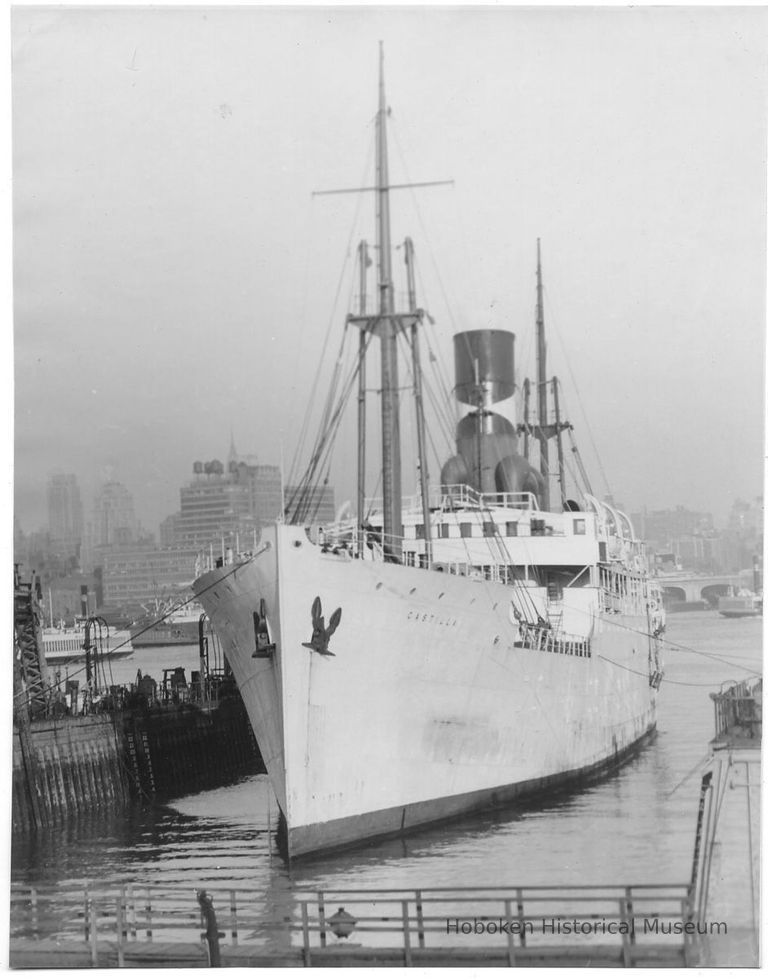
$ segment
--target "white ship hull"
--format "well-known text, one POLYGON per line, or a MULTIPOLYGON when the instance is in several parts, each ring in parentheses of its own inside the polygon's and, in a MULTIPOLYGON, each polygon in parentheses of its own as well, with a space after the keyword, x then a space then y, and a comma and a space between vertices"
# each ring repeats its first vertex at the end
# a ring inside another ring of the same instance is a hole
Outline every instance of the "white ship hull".
MULTIPOLYGON (((85 640, 85 633, 83 629, 52 628, 43 628, 42 633, 43 652, 48 666, 66 665, 85 661, 85 651, 83 647, 85 640)), ((130 633, 126 630, 111 631, 103 642, 96 643, 98 654, 106 659, 127 657, 133 653, 130 633)), ((96 641, 92 635, 91 642, 96 641)))
MULTIPOLYGON (((505 584, 329 553, 310 543, 303 528, 281 525, 265 531, 261 551, 251 559, 210 572, 196 581, 195 590, 222 641, 237 681, 287 825, 290 857, 455 816, 559 784, 574 783, 621 760, 654 729, 656 691, 649 679, 651 654, 647 612, 635 615, 598 612, 597 593, 584 634, 589 637, 589 655, 520 647, 518 627, 511 610, 513 588, 505 584), (337 607, 342 609, 341 622, 329 642, 330 657, 305 647, 312 635, 311 606, 319 596, 326 622, 337 607), (263 598, 274 655, 255 659, 254 616, 263 598)), ((582 604, 593 589, 577 588, 582 604)))

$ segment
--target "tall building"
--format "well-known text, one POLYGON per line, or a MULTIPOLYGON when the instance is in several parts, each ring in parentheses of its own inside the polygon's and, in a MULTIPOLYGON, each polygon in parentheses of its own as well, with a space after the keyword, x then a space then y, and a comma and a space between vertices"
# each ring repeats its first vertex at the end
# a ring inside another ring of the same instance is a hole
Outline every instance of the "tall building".
POLYGON ((193 477, 190 483, 180 490, 181 509, 175 524, 175 546, 202 550, 212 546, 218 550, 222 540, 227 547, 233 546, 239 536, 246 537, 254 532, 255 522, 251 507, 251 495, 249 485, 238 478, 237 472, 224 472, 224 466, 220 461, 198 462, 193 463, 193 477))
MULTIPOLYGON (((180 511, 166 518, 161 525, 161 545, 208 551, 212 549, 217 556, 226 548, 248 549, 255 540, 259 530, 279 517, 283 511, 283 487, 279 466, 258 463, 257 457, 238 455, 232 438, 226 467, 218 460, 194 463, 192 480, 180 490, 180 511)), ((312 523, 333 520, 335 513, 333 487, 321 486, 313 496, 314 503, 312 523)))
POLYGON ((79 486, 74 474, 55 473, 50 477, 47 489, 48 519, 49 531, 52 549, 65 557, 78 557, 83 533, 83 510, 79 486))
POLYGON ((135 543, 123 546, 113 546, 102 552, 102 582, 104 603, 116 607, 135 609, 143 605, 149 605, 156 601, 162 602, 188 590, 195 575, 195 564, 199 550, 179 548, 159 550, 152 544, 135 543))
POLYGON ((282 512, 283 507, 282 490, 282 481, 279 467, 270 465, 252 464, 241 461, 236 463, 230 462, 230 471, 237 480, 248 487, 250 511, 258 528, 275 520, 282 512))
POLYGON ((304 501, 304 505, 308 511, 307 516, 307 523, 321 524, 335 521, 336 515, 335 491, 333 486, 326 485, 316 485, 301 495, 298 491, 298 487, 288 485, 285 490, 286 506, 294 499, 294 506, 298 506, 301 499, 304 501))
POLYGON ((102 555, 105 550, 116 545, 122 546, 137 541, 142 535, 135 516, 133 496, 125 486, 110 477, 96 493, 91 518, 84 527, 80 556, 80 566, 84 572, 89 573, 102 564, 102 555))
POLYGON ((94 504, 94 546, 101 547, 131 543, 137 538, 137 527, 133 497, 127 488, 119 482, 111 481, 103 485, 96 496, 94 504))
POLYGON ((248 487, 250 512, 257 529, 275 520, 283 512, 283 489, 280 468, 274 465, 259 464, 257 456, 238 454, 232 434, 228 453, 227 472, 233 480, 248 487))
POLYGON ((180 513, 174 513, 165 518, 160 524, 159 529, 159 540, 161 548, 173 547, 177 538, 178 526, 180 513))

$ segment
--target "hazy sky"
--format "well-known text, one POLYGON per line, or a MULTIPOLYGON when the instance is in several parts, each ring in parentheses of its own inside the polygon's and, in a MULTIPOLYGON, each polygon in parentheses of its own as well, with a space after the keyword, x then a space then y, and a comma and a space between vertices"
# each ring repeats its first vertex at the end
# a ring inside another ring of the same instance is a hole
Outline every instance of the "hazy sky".
MULTIPOLYGON (((350 256, 361 235, 373 241, 371 196, 314 197, 312 190, 370 185, 379 39, 385 46, 392 182, 453 179, 453 186, 397 194, 393 204, 393 240, 413 236, 421 273, 419 299, 437 321, 429 337, 452 374, 451 334, 490 325, 516 332, 519 375, 532 372, 536 237, 542 238, 551 371, 563 381, 565 403, 597 490, 604 491, 590 433, 615 497, 631 509, 684 505, 724 519, 735 497, 753 499, 762 491, 764 330, 766 302, 766 9, 762 8, 186 8, 21 8, 12 20, 16 513, 26 531, 46 523, 45 485, 54 469, 77 472, 86 498, 108 464, 135 495, 137 512, 150 529, 178 507, 178 490, 197 459, 225 458, 232 429, 238 448, 269 464, 291 459, 329 324, 333 327, 326 361, 335 352, 352 293, 350 256)), ((351 493, 353 446, 339 449, 338 497, 351 493)), ((414 470, 409 453, 403 465, 408 489, 414 470)))

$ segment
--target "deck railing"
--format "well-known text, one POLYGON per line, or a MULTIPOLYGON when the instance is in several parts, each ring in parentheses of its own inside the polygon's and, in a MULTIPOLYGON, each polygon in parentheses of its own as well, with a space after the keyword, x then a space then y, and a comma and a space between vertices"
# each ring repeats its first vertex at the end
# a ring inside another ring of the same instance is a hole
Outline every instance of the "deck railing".
POLYGON ((756 746, 760 746, 762 730, 762 679, 755 677, 732 685, 718 693, 711 693, 710 696, 714 703, 715 713, 715 741, 733 741, 748 742, 753 741, 756 746))
MULTIPOLYGON (((429 487, 429 505, 431 509, 451 510, 457 508, 504 508, 535 511, 539 509, 535 494, 528 492, 500 492, 482 493, 465 484, 448 484, 429 487)), ((409 496, 404 496, 402 500, 402 512, 421 512, 422 502, 420 493, 409 496)), ((365 513, 381 513, 383 509, 383 499, 379 497, 365 500, 365 513)))
POLYGON ((519 625, 519 639, 515 644, 520 647, 535 650, 547 651, 555 653, 587 658, 591 658, 591 645, 589 639, 572 636, 557 631, 549 627, 530 624, 522 621, 519 625))

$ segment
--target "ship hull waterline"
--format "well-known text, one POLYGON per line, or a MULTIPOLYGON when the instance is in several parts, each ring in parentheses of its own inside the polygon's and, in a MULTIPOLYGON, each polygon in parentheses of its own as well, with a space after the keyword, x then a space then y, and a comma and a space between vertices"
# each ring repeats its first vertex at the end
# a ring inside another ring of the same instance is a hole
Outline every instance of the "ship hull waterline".
POLYGON ((656 738, 656 727, 655 723, 641 737, 622 751, 587 768, 541 778, 527 782, 485 789, 462 796, 446 797, 339 820, 295 829, 290 832, 291 860, 306 860, 355 845, 365 845, 369 842, 408 835, 445 823, 456 822, 470 815, 492 811, 522 803, 535 803, 536 799, 552 798, 587 786, 610 776, 636 756, 656 738))
POLYGON ((518 646, 509 586, 436 572, 327 554, 310 544, 302 528, 280 525, 264 531, 264 544, 253 558, 207 573, 194 584, 235 674, 287 828, 288 855, 292 858, 372 838, 395 834, 546 791, 560 790, 605 773, 637 750, 655 729, 656 694, 649 684, 644 617, 596 616, 590 625, 591 656, 582 658, 518 646), (326 628, 334 608, 342 608, 341 622, 327 643, 328 656, 312 648, 312 603, 319 596, 326 628), (255 658, 254 612, 265 611, 274 651, 270 658, 255 658))

